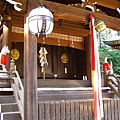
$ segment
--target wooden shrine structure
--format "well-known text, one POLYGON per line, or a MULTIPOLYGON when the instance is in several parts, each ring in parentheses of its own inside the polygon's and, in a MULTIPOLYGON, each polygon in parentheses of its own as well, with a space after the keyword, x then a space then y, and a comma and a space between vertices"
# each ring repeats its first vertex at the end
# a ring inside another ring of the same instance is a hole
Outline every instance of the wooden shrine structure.
MULTIPOLYGON (((52 120, 56 119, 61 120, 93 120, 92 96, 91 91, 92 91, 91 84, 91 69, 90 50, 89 25, 89 15, 93 14, 97 20, 103 20, 108 28, 118 31, 120 31, 120 0, 106 0, 108 1, 100 0, 42 0, 44 6, 48 8, 53 14, 54 18, 54 28, 52 33, 43 39, 33 36, 30 32, 27 25, 27 18, 31 10, 39 6, 39 0, 13 0, 22 4, 22 5, 16 3, 17 7, 23 10, 19 11, 15 11, 15 5, 11 4, 9 0, 1 0, 0 3, 0 20, 2 23, 0 27, 0 46, 1 50, 4 45, 8 45, 11 52, 7 57, 7 64, 6 66, 9 72, 11 83, 8 85, 12 86, 19 108, 22 117, 20 118, 23 120, 52 120), (48 63, 48 67, 42 68, 39 62, 39 51, 41 46, 44 46, 48 52, 47 57, 48 63), (11 58, 15 60, 16 72, 13 67, 14 62, 10 64, 11 58), (88 79, 83 81, 83 76, 88 79), (49 87, 49 92, 44 90, 49 87)), ((102 98, 113 98, 111 99, 104 99, 104 105, 105 115, 104 120, 120 120, 119 112, 120 100, 118 99, 113 99, 115 93, 119 98, 119 90, 114 93, 112 91, 110 95, 104 93, 102 98), (112 113, 109 113, 109 109, 111 109, 112 113)), ((110 87, 104 86, 104 80, 103 83, 103 91, 111 91, 110 87)), ((119 89, 119 80, 116 81, 118 82, 117 86, 119 89)), ((112 79, 108 77, 110 84, 110 79, 112 79)))

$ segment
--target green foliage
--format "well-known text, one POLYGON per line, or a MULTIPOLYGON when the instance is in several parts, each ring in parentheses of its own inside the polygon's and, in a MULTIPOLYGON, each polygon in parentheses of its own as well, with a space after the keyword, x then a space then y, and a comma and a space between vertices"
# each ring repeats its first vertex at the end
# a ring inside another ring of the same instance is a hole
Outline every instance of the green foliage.
POLYGON ((108 59, 109 64, 111 60, 113 64, 113 68, 114 74, 120 75, 120 50, 112 50, 108 47, 106 46, 102 46, 104 47, 99 48, 99 54, 101 67, 105 56, 106 57, 108 58, 108 59))

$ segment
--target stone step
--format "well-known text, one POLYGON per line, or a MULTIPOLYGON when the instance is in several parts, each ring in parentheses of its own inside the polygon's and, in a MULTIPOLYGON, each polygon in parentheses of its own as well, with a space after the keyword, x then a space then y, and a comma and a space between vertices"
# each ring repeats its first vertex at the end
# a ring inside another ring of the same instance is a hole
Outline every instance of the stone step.
POLYGON ((0 120, 22 120, 21 115, 20 117, 20 112, 4 112, 6 113, 1 113, 1 119, 0 120))
POLYGON ((16 103, 15 96, 13 95, 0 95, 0 104, 11 103, 16 103))
POLYGON ((1 113, 10 112, 15 112, 19 111, 17 103, 11 103, 7 104, 0 104, 1 112, 1 113))

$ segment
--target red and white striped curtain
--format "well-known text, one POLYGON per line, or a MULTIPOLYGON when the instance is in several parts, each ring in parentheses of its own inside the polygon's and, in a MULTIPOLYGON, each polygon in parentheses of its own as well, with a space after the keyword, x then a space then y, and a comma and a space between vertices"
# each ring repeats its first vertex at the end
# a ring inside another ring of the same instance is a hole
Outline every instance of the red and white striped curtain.
POLYGON ((100 119, 104 117, 103 112, 103 108, 102 97, 101 82, 101 78, 100 65, 99 58, 98 45, 97 41, 96 32, 94 24, 95 19, 93 15, 91 15, 89 16, 90 20, 90 32, 91 48, 91 67, 92 79, 92 83, 94 98, 94 119, 97 120, 102 120, 100 119))

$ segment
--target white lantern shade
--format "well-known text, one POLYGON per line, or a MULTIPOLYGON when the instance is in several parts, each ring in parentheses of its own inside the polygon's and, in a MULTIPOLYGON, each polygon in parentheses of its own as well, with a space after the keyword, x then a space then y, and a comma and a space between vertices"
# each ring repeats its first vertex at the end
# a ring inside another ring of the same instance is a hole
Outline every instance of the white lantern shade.
POLYGON ((29 28, 32 34, 33 34, 39 37, 40 36, 46 36, 46 35, 51 33, 53 29, 53 16, 51 12, 46 8, 43 6, 38 6, 40 7, 33 9, 29 14, 29 16, 28 23, 29 21, 28 25, 29 23, 29 28))

